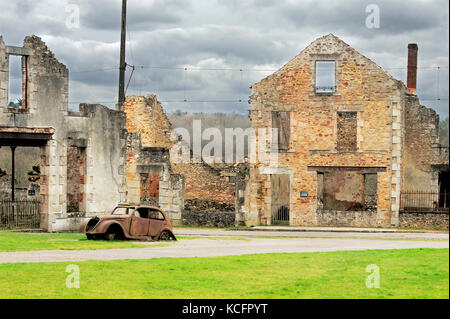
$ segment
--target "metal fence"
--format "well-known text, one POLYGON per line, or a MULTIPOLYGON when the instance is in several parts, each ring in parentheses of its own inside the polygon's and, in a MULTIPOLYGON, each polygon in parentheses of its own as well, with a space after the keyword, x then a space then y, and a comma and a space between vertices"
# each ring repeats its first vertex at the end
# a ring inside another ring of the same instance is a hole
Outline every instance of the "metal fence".
POLYGON ((271 224, 274 225, 289 225, 289 209, 287 206, 280 204, 272 204, 272 217, 271 224))
POLYGON ((15 201, 7 200, 0 200, 0 229, 38 229, 40 226, 40 202, 31 200, 19 200, 15 201))
POLYGON ((437 211, 448 211, 450 202, 450 193, 431 192, 417 191, 402 191, 400 198, 400 209, 404 211, 418 211, 422 210, 437 211))

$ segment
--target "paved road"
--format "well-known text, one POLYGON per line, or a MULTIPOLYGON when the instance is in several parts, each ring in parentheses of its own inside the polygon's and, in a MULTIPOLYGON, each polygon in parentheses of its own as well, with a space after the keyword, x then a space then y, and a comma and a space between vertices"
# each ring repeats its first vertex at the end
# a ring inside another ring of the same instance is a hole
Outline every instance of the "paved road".
POLYGON ((245 240, 215 239, 199 238, 201 239, 182 239, 177 242, 171 242, 166 246, 157 246, 162 243, 141 243, 149 246, 145 248, 117 249, 73 251, 63 250, 32 251, 20 252, 0 252, 0 263, 37 262, 70 262, 91 260, 148 259, 166 257, 206 257, 251 254, 274 253, 317 252, 355 250, 378 249, 436 248, 449 248, 449 241, 386 240, 330 238, 284 238, 280 239, 268 238, 253 238, 245 240))
MULTIPOLYGON (((449 232, 390 232, 386 233, 374 232, 337 232, 333 231, 329 232, 307 231, 299 231, 253 230, 233 230, 219 229, 197 228, 175 228, 175 234, 178 236, 234 236, 257 237, 286 237, 309 238, 358 238, 387 239, 400 239, 423 240, 449 240, 449 232)), ((281 227, 273 229, 282 229, 281 227)))

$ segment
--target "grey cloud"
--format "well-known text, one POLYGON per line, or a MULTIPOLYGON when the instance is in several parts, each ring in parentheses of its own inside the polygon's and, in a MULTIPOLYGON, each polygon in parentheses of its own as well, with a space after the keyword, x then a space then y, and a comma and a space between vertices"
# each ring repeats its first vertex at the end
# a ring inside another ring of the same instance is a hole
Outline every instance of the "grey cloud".
MULTIPOLYGON (((436 98, 436 72, 419 68, 418 93, 425 105, 433 107, 444 117, 448 114, 448 11, 448 2, 444 0, 419 0, 412 2, 379 0, 349 1, 328 1, 256 0, 250 1, 220 0, 200 1, 168 0, 142 1, 128 0, 127 63, 136 65, 157 66, 186 66, 208 68, 242 68, 271 69, 280 67, 294 57, 314 39, 329 33, 335 34, 397 78, 404 81, 406 76, 407 43, 414 42, 419 44, 419 67, 446 66, 440 70, 439 93, 441 101, 424 101, 436 98), (381 29, 365 28, 366 6, 370 2, 380 6, 381 29)), ((120 0, 89 0, 54 1, 20 0, 14 4, 7 0, 0 0, 0 32, 7 44, 20 45, 27 34, 36 34, 42 37, 55 55, 70 68, 70 101, 99 102, 114 108, 117 97, 118 70, 105 70, 94 72, 76 72, 117 67, 119 58, 120 0), (81 17, 80 29, 70 29, 65 26, 65 3, 79 4, 81 17)), ((250 92, 248 87, 272 72, 190 71, 163 69, 141 69, 137 68, 127 94, 139 94, 156 93, 161 100, 170 101, 183 99, 210 100, 247 99, 250 92)), ((168 102, 163 105, 167 110, 247 112, 248 103, 210 102, 182 103, 168 102)))

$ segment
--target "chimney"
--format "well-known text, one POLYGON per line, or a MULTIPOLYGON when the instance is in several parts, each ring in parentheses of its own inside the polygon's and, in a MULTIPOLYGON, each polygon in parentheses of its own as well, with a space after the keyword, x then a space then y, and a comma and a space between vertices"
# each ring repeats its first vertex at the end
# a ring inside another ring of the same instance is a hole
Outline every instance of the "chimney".
POLYGON ((413 43, 409 43, 411 44, 408 44, 408 55, 407 76, 407 87, 410 93, 415 94, 416 94, 417 71, 417 60, 418 48, 417 44, 413 43))

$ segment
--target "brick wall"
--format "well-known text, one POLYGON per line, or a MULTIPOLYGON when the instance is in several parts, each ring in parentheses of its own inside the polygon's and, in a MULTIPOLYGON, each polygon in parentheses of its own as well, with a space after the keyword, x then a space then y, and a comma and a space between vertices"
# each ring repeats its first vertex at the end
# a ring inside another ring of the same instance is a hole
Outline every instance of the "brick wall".
POLYGON ((250 114, 253 128, 270 128, 272 121, 272 111, 285 111, 290 113, 290 139, 288 151, 279 154, 277 167, 270 167, 262 164, 252 165, 250 172, 250 192, 246 205, 248 212, 247 224, 266 223, 270 220, 271 195, 270 174, 289 173, 291 177, 290 194, 290 225, 318 225, 321 218, 317 213, 318 202, 317 198, 318 180, 317 174, 321 167, 348 167, 359 168, 361 173, 368 173, 367 169, 373 167, 380 168, 377 172, 377 212, 369 219, 371 226, 391 226, 391 215, 389 208, 395 193, 391 188, 390 179, 391 105, 393 101, 400 101, 402 84, 370 60, 333 35, 327 35, 313 42, 297 56, 276 72, 252 86, 250 114), (332 60, 336 62, 336 88, 333 94, 315 94, 315 62, 320 60, 332 60), (347 145, 343 148, 338 147, 339 112, 356 112, 356 125, 344 128, 342 138, 347 145), (300 192, 306 192, 309 196, 301 197, 300 192), (347 139, 346 135, 354 136, 354 140, 347 139))

